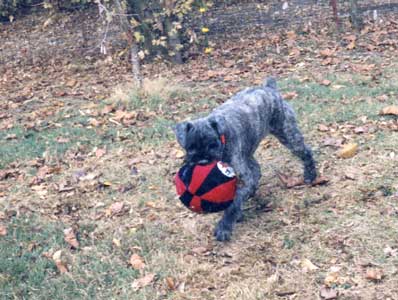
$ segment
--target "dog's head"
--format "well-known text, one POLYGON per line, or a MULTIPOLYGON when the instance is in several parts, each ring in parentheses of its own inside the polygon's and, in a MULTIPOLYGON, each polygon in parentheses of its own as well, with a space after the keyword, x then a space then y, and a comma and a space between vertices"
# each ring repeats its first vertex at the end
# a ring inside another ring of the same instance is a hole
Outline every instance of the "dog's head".
POLYGON ((186 150, 186 162, 190 164, 207 164, 215 160, 221 160, 225 141, 225 119, 221 116, 210 116, 210 117, 198 119, 190 122, 182 122, 177 124, 174 129, 178 142, 186 150))

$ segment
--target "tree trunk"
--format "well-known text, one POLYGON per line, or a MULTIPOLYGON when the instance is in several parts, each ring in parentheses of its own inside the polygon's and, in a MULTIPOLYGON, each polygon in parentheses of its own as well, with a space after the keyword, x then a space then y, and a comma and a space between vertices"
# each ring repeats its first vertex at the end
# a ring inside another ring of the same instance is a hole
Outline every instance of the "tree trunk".
POLYGON ((129 49, 130 47, 130 52, 132 68, 133 77, 136 84, 137 84, 140 88, 142 84, 142 80, 140 72, 140 61, 138 55, 138 47, 134 39, 134 36, 131 30, 131 27, 127 17, 126 10, 122 5, 119 0, 115 0, 116 10, 120 20, 120 24, 127 37, 128 43, 129 49))
POLYGON ((357 30, 361 30, 363 27, 363 20, 358 8, 358 4, 357 0, 350 0, 350 14, 351 20, 353 27, 357 30))
POLYGON ((333 12, 334 19, 336 24, 339 29, 340 25, 340 24, 338 16, 337 1, 339 0, 330 0, 330 4, 332 8, 333 12))
POLYGON ((166 18, 164 22, 168 38, 168 43, 174 54, 172 58, 173 61, 178 64, 182 64, 183 62, 181 52, 178 48, 177 50, 178 45, 181 45, 181 42, 177 32, 173 29, 172 23, 170 19, 170 17, 166 16, 166 18))

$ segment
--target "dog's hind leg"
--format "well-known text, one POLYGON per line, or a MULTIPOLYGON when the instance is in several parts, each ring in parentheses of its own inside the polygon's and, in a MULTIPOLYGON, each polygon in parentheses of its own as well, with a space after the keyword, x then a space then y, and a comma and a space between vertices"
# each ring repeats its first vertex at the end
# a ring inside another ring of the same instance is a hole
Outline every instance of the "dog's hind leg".
POLYGON ((253 175, 253 179, 254 189, 251 194, 250 197, 250 198, 255 196, 255 194, 258 188, 261 177, 261 169, 260 165, 257 161, 257 160, 252 157, 249 161, 249 166, 251 169, 253 175))
POLYGON ((304 167, 304 179, 306 183, 310 183, 314 181, 317 177, 316 166, 315 160, 314 160, 311 148, 305 144, 303 136, 298 127, 296 120, 295 115, 291 107, 287 104, 283 102, 283 110, 281 119, 275 122, 272 127, 271 133, 285 146, 296 156, 302 160, 304 167))

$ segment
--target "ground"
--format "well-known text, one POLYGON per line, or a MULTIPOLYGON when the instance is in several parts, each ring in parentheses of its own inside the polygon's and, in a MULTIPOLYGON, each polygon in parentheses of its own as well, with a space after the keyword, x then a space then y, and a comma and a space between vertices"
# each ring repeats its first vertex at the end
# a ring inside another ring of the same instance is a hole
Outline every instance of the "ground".
MULTIPOLYGON (((398 121, 396 115, 379 113, 386 107, 396 105, 398 93, 397 22, 386 20, 381 24, 369 22, 362 32, 337 32, 334 26, 296 30, 279 30, 270 37, 260 34, 221 44, 210 57, 199 56, 182 66, 149 64, 144 67, 145 83, 140 91, 131 84, 126 62, 117 60, 117 56, 80 58, 57 56, 47 60, 40 56, 37 61, 24 58, 3 61, 0 90, 0 299, 342 299, 398 299, 398 147, 398 121), (306 140, 313 147, 320 174, 329 181, 322 185, 289 187, 276 174, 285 174, 288 181, 302 174, 301 164, 272 137, 265 139, 256 154, 262 166, 263 176, 257 196, 246 203, 244 221, 238 224, 230 242, 222 243, 215 241, 212 232, 219 215, 199 215, 189 212, 176 198, 172 177, 182 162, 182 153, 173 136, 171 126, 180 120, 204 114, 241 88, 260 83, 267 74, 276 75, 281 92, 294 108, 306 140), (340 158, 338 152, 350 143, 359 146, 352 157, 340 158)), ((26 34, 23 22, 3 26, 0 38, 26 34)), ((41 26, 47 17, 35 16, 32 32, 45 34, 46 30, 41 26)), ((8 53, 4 45, 1 53, 8 53)))

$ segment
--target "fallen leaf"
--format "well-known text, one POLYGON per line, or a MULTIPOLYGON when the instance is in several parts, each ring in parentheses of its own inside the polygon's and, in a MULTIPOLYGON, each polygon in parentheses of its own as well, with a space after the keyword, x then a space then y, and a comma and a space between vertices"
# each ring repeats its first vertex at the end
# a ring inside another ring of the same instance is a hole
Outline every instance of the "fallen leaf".
POLYGON ((366 133, 368 131, 366 127, 359 126, 361 127, 357 127, 354 129, 354 133, 359 134, 366 133))
POLYGON ((351 41, 347 46, 348 51, 349 50, 352 50, 356 48, 356 44, 355 40, 351 41))
POLYGON ((166 277, 166 283, 169 290, 174 290, 176 289, 176 285, 174 279, 171 277, 166 277))
POLYGON ((323 80, 320 84, 325 86, 329 86, 331 83, 331 81, 329 80, 325 80, 327 79, 323 80))
POLYGON ((322 287, 320 290, 320 294, 321 298, 325 299, 326 300, 336 299, 338 295, 338 292, 336 290, 325 287, 322 287))
POLYGON ((175 154, 175 157, 179 159, 183 158, 185 155, 185 153, 181 150, 177 150, 175 154))
POLYGON ((298 95, 297 92, 293 91, 291 92, 284 93, 282 96, 284 98, 282 99, 289 100, 295 99, 298 95))
POLYGON ((205 247, 201 246, 197 247, 196 247, 192 249, 192 252, 195 254, 201 255, 207 252, 209 250, 205 247))
POLYGON ((62 250, 59 250, 55 252, 52 257, 53 261, 54 261, 57 268, 60 273, 63 274, 68 272, 68 270, 66 266, 65 259, 63 255, 62 250))
POLYGON ((398 116, 398 106, 396 106, 392 105, 394 106, 389 106, 385 107, 381 110, 380 115, 393 115, 398 116))
POLYGON ((112 105, 108 105, 106 106, 101 110, 101 114, 104 115, 108 114, 113 111, 114 111, 114 107, 112 105))
POLYGON ((119 239, 114 238, 112 241, 112 242, 116 247, 120 248, 121 247, 121 243, 119 239))
POLYGON ((329 274, 325 277, 324 282, 324 283, 327 287, 331 287, 331 286, 339 283, 339 278, 338 273, 334 272, 334 273, 329 274))
POLYGON ((79 243, 77 239, 74 231, 73 228, 68 228, 64 230, 64 238, 65 242, 66 242, 71 246, 76 249, 79 247, 79 243))
POLYGON ((322 57, 328 57, 332 56, 335 52, 336 51, 327 48, 327 49, 322 50, 319 52, 322 57))
POLYGON ((317 177, 311 184, 312 186, 321 185, 327 184, 330 180, 327 178, 321 175, 317 177))
POLYGON ((383 277, 384 275, 383 270, 375 268, 370 268, 366 270, 366 273, 365 278, 369 280, 378 281, 380 281, 383 277))
POLYGON ((5 226, 1 225, 0 226, 0 236, 6 236, 7 234, 7 228, 5 226))
POLYGON ((130 258, 129 262, 134 269, 139 270, 143 269, 145 266, 145 264, 143 260, 140 256, 136 254, 132 254, 130 258))
POLYGON ((92 126, 97 127, 101 125, 102 123, 102 122, 97 120, 94 118, 90 118, 89 120, 89 124, 92 126))
POLYGON ((302 267, 305 272, 308 271, 313 271, 319 269, 319 268, 315 265, 308 259, 304 259, 301 261, 301 265, 302 267))
POLYGON ((106 211, 106 216, 118 215, 118 214, 122 213, 122 212, 124 208, 124 203, 122 202, 116 202, 112 204, 111 204, 109 208, 106 211))
POLYGON ((343 158, 349 158, 353 157, 356 153, 358 149, 358 145, 355 143, 349 143, 351 144, 344 145, 344 146, 337 154, 338 157, 343 158))
POLYGON ((155 274, 154 273, 150 273, 146 275, 145 276, 135 280, 134 281, 132 284, 132 288, 134 291, 138 291, 139 289, 144 287, 147 286, 153 282, 155 278, 155 274))
POLYGON ((98 148, 100 149, 96 149, 95 154, 96 158, 100 158, 106 154, 106 149, 104 149, 98 148))
POLYGON ((298 186, 304 185, 304 181, 303 178, 291 177, 279 172, 277 172, 277 175, 280 180, 286 187, 286 188, 290 188, 298 186))
POLYGON ((323 141, 323 145, 326 146, 335 147, 333 148, 338 148, 342 146, 344 140, 336 138, 330 137, 328 138, 327 138, 323 141))
POLYGON ((330 130, 331 129, 327 126, 323 124, 319 124, 318 126, 318 130, 322 132, 326 132, 330 130))
POLYGON ((70 80, 66 82, 66 86, 68 87, 72 87, 71 88, 75 86, 77 83, 78 82, 74 79, 70 79, 70 80))

